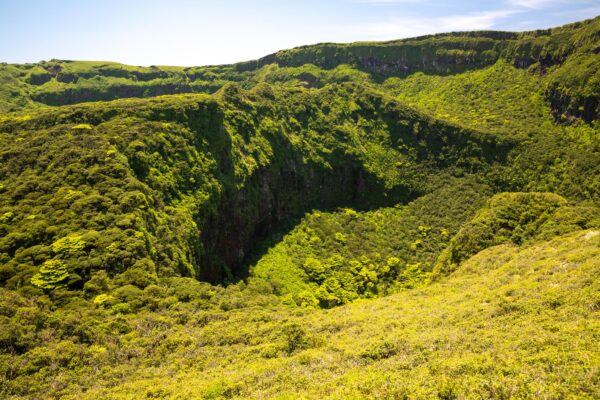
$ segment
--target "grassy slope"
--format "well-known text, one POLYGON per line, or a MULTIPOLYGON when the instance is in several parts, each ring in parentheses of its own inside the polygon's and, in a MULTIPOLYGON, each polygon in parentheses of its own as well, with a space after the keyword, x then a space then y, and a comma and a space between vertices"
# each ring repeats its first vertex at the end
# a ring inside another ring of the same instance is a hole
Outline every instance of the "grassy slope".
POLYGON ((587 124, 575 118, 571 124, 557 123, 545 95, 550 76, 540 76, 537 72, 518 69, 499 60, 495 65, 482 69, 449 76, 437 76, 418 73, 404 79, 390 78, 382 85, 400 101, 424 113, 447 122, 486 132, 491 132, 506 137, 518 138, 521 142, 518 149, 509 160, 510 169, 504 177, 510 184, 528 191, 548 191, 581 199, 597 199, 600 192, 600 157, 600 124, 597 120, 587 124))
POLYGON ((546 134, 575 137, 583 144, 588 145, 595 143, 599 129, 597 124, 584 124, 577 121, 572 125, 561 125, 555 123, 550 105, 545 98, 545 89, 548 84, 549 77, 540 75, 533 70, 524 70, 515 68, 501 60, 490 67, 449 76, 439 76, 416 73, 404 79, 392 78, 385 81, 383 86, 401 102, 416 108, 439 119, 462 126, 467 126, 473 129, 499 133, 505 135, 521 137, 532 137, 546 134))
POLYGON ((414 107, 424 110, 438 118, 454 123, 469 126, 475 129, 480 129, 516 135, 527 133, 534 134, 546 130, 556 130, 551 117, 549 105, 543 99, 543 78, 537 74, 517 69, 501 60, 499 63, 487 68, 446 77, 427 75, 420 73, 414 74, 405 79, 390 78, 383 85, 396 95, 399 100, 414 107))
MULTIPOLYGON (((451 276, 424 288, 410 290, 387 297, 318 312, 258 309, 226 312, 220 319, 203 326, 192 323, 172 328, 169 335, 179 341, 173 352, 165 353, 163 359, 152 361, 128 372, 124 380, 115 376, 109 381, 105 371, 92 381, 82 377, 92 387, 87 393, 64 398, 113 398, 118 399, 146 397, 203 398, 499 398, 593 398, 600 395, 598 340, 600 333, 600 300, 599 293, 600 237, 598 231, 584 231, 522 248, 502 245, 485 250, 467 262, 451 276), (296 327, 297 335, 291 334, 280 326, 296 327), (288 354, 291 341, 298 347, 288 354), (106 386, 110 381, 117 385, 111 388, 106 386)), ((140 326, 132 338, 124 337, 125 342, 147 335, 148 342, 160 342, 165 331, 160 328, 144 332, 140 326)))

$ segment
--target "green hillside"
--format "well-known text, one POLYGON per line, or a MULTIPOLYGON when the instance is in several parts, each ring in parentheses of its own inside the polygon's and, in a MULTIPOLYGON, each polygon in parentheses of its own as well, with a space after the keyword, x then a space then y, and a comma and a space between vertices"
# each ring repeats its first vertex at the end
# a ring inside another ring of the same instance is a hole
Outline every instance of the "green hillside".
POLYGON ((3 309, 14 307, 15 330, 45 320, 54 324, 53 335, 61 331, 65 338, 56 338, 15 358, 15 364, 5 364, 4 391, 24 398, 39 397, 128 399, 133 398, 553 398, 595 398, 599 391, 598 370, 600 359, 597 349, 600 302, 599 294, 600 235, 593 229, 526 246, 502 245, 485 250, 462 265, 453 275, 428 286, 328 310, 318 311, 281 305, 277 300, 242 285, 219 290, 184 278, 173 278, 170 289, 152 284, 137 297, 145 306, 135 314, 109 313, 102 308, 78 310, 71 306, 45 315, 29 300, 13 292, 3 291, 3 309), (81 344, 76 338, 91 336, 81 344))
POLYGON ((531 32, 462 32, 380 43, 321 44, 284 50, 254 61, 229 65, 188 68, 55 60, 34 64, 0 64, 0 398, 25 398, 335 398, 550 399, 599 397, 600 279, 600 17, 567 26, 531 32))

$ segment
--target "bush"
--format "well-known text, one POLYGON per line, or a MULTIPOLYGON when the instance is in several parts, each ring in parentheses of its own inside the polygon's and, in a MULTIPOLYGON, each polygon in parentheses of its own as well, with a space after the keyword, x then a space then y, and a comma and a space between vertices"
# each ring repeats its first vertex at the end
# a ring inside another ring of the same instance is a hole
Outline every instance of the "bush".
POLYGON ((295 323, 285 325, 282 329, 282 331, 284 342, 284 350, 288 353, 286 354, 291 354, 298 350, 306 349, 309 345, 309 341, 307 335, 305 331, 300 325, 295 323))

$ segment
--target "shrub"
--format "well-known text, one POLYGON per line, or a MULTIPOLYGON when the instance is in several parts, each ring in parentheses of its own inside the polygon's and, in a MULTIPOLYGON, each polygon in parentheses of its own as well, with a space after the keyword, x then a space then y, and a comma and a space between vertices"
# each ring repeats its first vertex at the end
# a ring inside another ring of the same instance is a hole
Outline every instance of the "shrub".
POLYGON ((399 350, 397 345, 388 341, 384 341, 379 343, 373 344, 366 349, 361 353, 361 357, 375 361, 388 358, 393 356, 398 353, 399 350))
POLYGON ((291 354, 298 350, 308 348, 309 343, 307 335, 305 331, 299 324, 295 323, 285 325, 282 329, 282 332, 284 340, 284 350, 289 354, 291 354))

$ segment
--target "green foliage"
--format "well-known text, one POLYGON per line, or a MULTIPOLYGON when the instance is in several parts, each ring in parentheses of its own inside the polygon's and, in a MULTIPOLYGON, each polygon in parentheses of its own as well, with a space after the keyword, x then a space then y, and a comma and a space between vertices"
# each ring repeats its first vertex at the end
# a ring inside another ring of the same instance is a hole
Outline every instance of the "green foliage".
POLYGON ((502 60, 487 68, 445 77, 426 75, 420 72, 412 75, 405 79, 391 78, 384 82, 384 86, 398 96, 402 102, 423 110, 437 118, 483 131, 496 132, 506 135, 521 136, 529 135, 533 132, 541 132, 555 129, 549 105, 545 102, 543 88, 543 77, 527 71, 518 69, 502 60))
MULTIPOLYGON (((98 103, 41 111, 27 119, 10 119, 0 125, 4 162, 0 168, 3 188, 0 199, 3 218, 0 252, 8 257, 3 279, 13 289, 28 282, 23 265, 34 267, 50 257, 50 252, 73 265, 71 289, 80 289, 95 271, 105 270, 123 284, 131 282, 143 288, 157 279, 134 271, 138 262, 144 263, 159 276, 193 276, 214 281, 221 280, 240 264, 254 240, 253 235, 262 226, 281 223, 314 207, 352 206, 367 208, 404 201, 428 190, 423 180, 441 173, 459 175, 469 171, 491 169, 502 157, 507 145, 459 128, 444 125, 405 108, 375 89, 348 84, 325 87, 317 91, 268 88, 248 92, 230 84, 215 96, 178 96, 144 100, 98 103), (86 129, 72 129, 74 123, 86 125, 86 129), (489 153, 489 146, 501 152, 489 153)), ((329 236, 342 245, 346 239, 342 228, 329 236)))
POLYGON ((405 79, 390 78, 383 84, 386 88, 396 94, 399 100, 437 118, 459 125, 512 138, 519 141, 518 149, 509 155, 508 168, 497 175, 502 190, 517 191, 549 191, 580 199, 598 199, 600 192, 596 176, 600 175, 600 150, 598 146, 600 135, 600 126, 596 123, 589 125, 572 118, 572 126, 556 125, 552 105, 545 100, 545 87, 549 77, 539 75, 533 71, 525 71, 514 68, 502 60, 488 68, 445 77, 434 76, 417 73, 405 79))
POLYGON ((446 178, 440 178, 440 186, 430 194, 424 196, 405 206, 400 205, 390 208, 380 208, 374 211, 360 212, 347 208, 331 213, 317 211, 307 215, 301 222, 263 257, 251 270, 251 279, 262 280, 273 284, 277 294, 290 295, 297 305, 312 307, 318 302, 321 307, 330 307, 403 289, 417 287, 427 282, 435 260, 462 224, 471 217, 489 192, 489 187, 474 182, 472 178, 455 179, 441 184, 446 178))
POLYGON ((600 226, 597 216, 599 211, 596 207, 587 214, 580 215, 578 220, 572 219, 574 210, 567 206, 567 201, 560 196, 550 193, 504 193, 493 196, 473 219, 463 226, 453 238, 436 263, 435 274, 445 274, 454 270, 460 263, 484 249, 493 246, 506 243, 523 244, 539 236, 548 236, 548 230, 562 234, 582 229, 600 226), (572 216, 565 219, 565 214, 572 216))
POLYGON ((55 241, 51 246, 52 251, 56 254, 67 255, 65 256, 75 255, 81 252, 85 247, 85 242, 80 235, 74 234, 69 235, 55 241))
POLYGON ((93 299, 93 304, 98 305, 103 305, 109 303, 114 300, 114 297, 110 295, 104 294, 100 294, 93 299))
POLYGON ((62 61, 0 66, 0 398, 455 398, 597 398, 598 281, 600 211, 600 126, 598 122, 598 18, 559 28, 521 33, 495 32, 453 33, 381 43, 323 44, 285 50, 256 61, 213 67, 134 67, 113 63, 62 61))
POLYGON ((380 343, 374 344, 365 349, 361 356, 362 357, 374 361, 390 358, 398 353, 398 346, 393 343, 386 341, 380 343))
POLYGON ((88 130, 92 129, 91 125, 89 124, 78 124, 74 126, 70 129, 81 129, 88 130))
POLYGON ((49 260, 44 262, 37 273, 31 279, 32 285, 41 289, 50 290, 63 286, 69 275, 67 268, 65 263, 59 260, 49 260))
POLYGON ((305 330, 301 326, 296 323, 292 323, 294 324, 289 324, 283 327, 282 331, 284 336, 285 344, 284 350, 289 354, 295 353, 293 352, 304 349, 308 347, 308 341, 307 336, 305 330))

